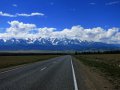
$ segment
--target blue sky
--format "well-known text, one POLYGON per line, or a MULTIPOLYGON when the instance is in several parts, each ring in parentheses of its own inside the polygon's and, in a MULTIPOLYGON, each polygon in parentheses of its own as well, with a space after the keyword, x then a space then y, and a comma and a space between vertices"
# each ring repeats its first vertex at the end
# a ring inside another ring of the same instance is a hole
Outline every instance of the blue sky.
POLYGON ((0 0, 0 39, 3 38, 9 39, 10 38, 37 38, 41 37, 46 38, 44 37, 61 38, 67 38, 84 40, 101 42, 114 43, 120 43, 120 0, 0 0))
POLYGON ((7 21, 17 20, 26 23, 33 23, 37 25, 39 27, 54 27, 60 30, 64 28, 69 28, 74 25, 80 25, 87 28, 96 27, 110 28, 111 27, 120 27, 120 4, 119 0, 1 0, 0 3, 0 11, 2 11, 4 13, 14 14, 19 13, 27 13, 38 12, 46 14, 43 16, 25 17, 12 17, 14 18, 0 16, 0 27, 8 27, 7 21), (116 3, 111 3, 113 2, 118 2, 116 3), (15 5, 17 6, 14 6, 15 5))

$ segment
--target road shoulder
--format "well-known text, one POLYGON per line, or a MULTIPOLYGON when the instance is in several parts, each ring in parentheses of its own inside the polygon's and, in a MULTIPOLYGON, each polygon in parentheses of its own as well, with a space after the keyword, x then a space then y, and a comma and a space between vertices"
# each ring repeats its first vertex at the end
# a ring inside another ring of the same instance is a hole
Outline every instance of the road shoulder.
POLYGON ((77 81, 79 90, 113 90, 113 88, 112 84, 110 84, 108 80, 107 80, 98 73, 96 72, 91 68, 81 63, 80 61, 73 57, 73 63, 75 70, 77 81), (83 86, 81 89, 81 84, 83 86))

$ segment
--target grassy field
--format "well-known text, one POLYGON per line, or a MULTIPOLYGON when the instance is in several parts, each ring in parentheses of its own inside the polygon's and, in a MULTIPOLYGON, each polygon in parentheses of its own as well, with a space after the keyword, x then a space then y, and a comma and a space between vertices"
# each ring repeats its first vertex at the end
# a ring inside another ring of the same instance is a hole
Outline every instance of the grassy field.
POLYGON ((76 55, 75 57, 79 59, 82 63, 90 67, 92 67, 97 70, 98 70, 103 73, 102 75, 106 77, 115 87, 115 89, 120 90, 120 54, 90 54, 92 55, 88 54, 90 55, 76 55))
POLYGON ((59 55, 40 55, 34 56, 35 55, 31 56, 0 56, 0 68, 4 68, 14 66, 23 64, 30 63, 38 61, 46 60, 54 57, 57 57, 59 55))

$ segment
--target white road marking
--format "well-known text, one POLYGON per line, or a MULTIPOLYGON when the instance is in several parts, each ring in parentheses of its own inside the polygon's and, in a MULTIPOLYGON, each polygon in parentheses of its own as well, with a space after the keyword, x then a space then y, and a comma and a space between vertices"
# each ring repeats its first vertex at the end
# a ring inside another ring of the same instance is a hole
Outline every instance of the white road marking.
MULTIPOLYGON (((6 71, 0 72, 0 74, 5 73, 16 70, 16 69, 20 69, 22 67, 11 69, 6 71)), ((48 67, 45 67, 41 69, 41 71, 47 68, 48 67)))
POLYGON ((72 61, 72 59, 71 57, 71 62, 73 75, 74 85, 75 90, 78 90, 77 81, 76 80, 75 73, 72 61))
MULTIPOLYGON (((7 70, 8 71, 4 71, 0 72, 0 74, 12 71, 17 69, 24 68, 20 66, 24 66, 23 65, 19 65, 15 67, 15 68, 7 70)), ((23 64, 25 65, 27 64, 23 64)))
POLYGON ((55 63, 57 63, 57 61, 52 62, 55 63))
POLYGON ((41 71, 47 68, 48 67, 45 67, 41 69, 41 71))
POLYGON ((6 71, 0 72, 1 73, 5 73, 11 71, 18 69, 19 68, 13 68, 15 69, 11 69, 6 71))

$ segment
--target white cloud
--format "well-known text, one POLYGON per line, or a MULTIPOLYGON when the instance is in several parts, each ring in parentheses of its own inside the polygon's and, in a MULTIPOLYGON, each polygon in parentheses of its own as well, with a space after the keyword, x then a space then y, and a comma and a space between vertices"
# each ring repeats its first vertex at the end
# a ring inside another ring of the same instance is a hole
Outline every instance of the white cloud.
POLYGON ((23 16, 27 17, 34 16, 45 16, 43 15, 45 14, 36 12, 34 13, 28 14, 22 13, 18 14, 20 13, 15 14, 18 16, 23 16))
POLYGON ((97 3, 92 2, 88 4, 92 5, 95 5, 97 3))
POLYGON ((16 4, 11 5, 14 7, 15 7, 19 6, 16 4))
POLYGON ((6 29, 7 33, 12 34, 10 33, 17 35, 15 34, 20 34, 27 33, 31 30, 35 29, 36 27, 36 25, 34 24, 25 24, 22 22, 16 21, 7 22, 10 24, 10 27, 6 29))
POLYGON ((7 13, 3 13, 1 10, 0 12, 0 16, 11 17, 16 17, 16 15, 14 15, 7 13))
POLYGON ((105 4, 107 5, 114 5, 120 3, 120 1, 115 1, 111 2, 105 4))
POLYGON ((0 38, 7 38, 5 39, 14 38, 20 38, 25 39, 29 38, 33 39, 40 38, 56 38, 65 39, 63 38, 74 39, 82 40, 93 41, 99 42, 112 43, 119 43, 120 45, 120 28, 111 28, 107 30, 104 29, 100 27, 93 28, 89 28, 87 29, 80 26, 81 25, 73 26, 73 27, 69 29, 67 28, 60 31, 59 31, 55 28, 50 28, 46 27, 42 28, 37 28, 35 24, 26 24, 22 22, 16 21, 12 21, 8 23, 11 25, 9 26, 11 27, 7 28, 5 33, 0 33, 0 38), (30 32, 35 32, 33 31, 37 31, 37 33, 32 33, 30 32))
POLYGON ((15 14, 3 13, 1 10, 0 15, 0 16, 13 17, 21 17, 19 16, 25 17, 38 16, 44 16, 44 14, 43 13, 35 12, 29 14, 25 13, 17 13, 15 14))
POLYGON ((50 5, 54 5, 54 2, 51 2, 50 5))

